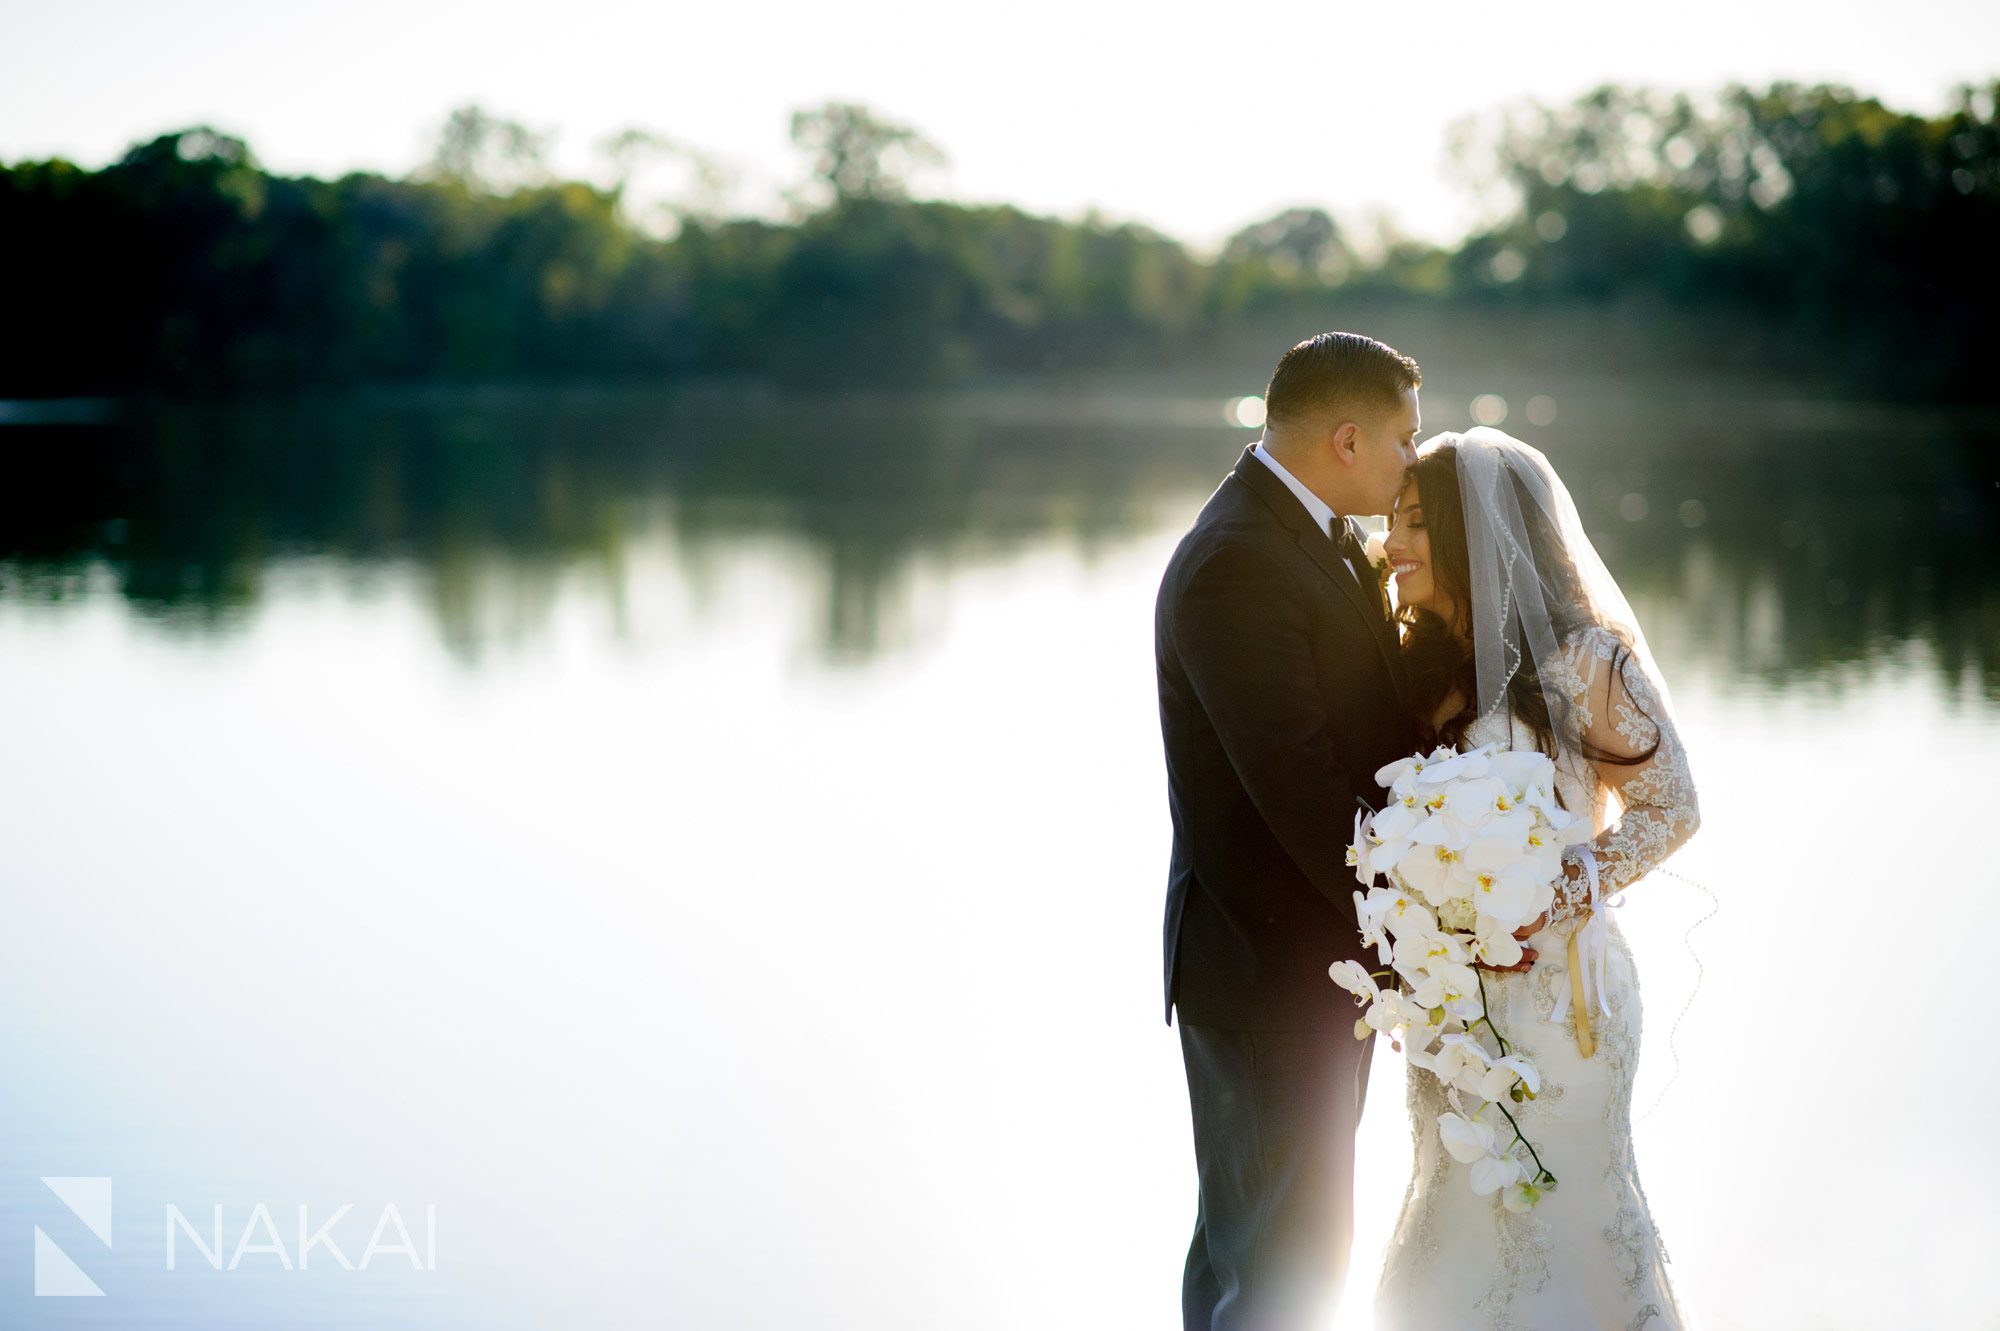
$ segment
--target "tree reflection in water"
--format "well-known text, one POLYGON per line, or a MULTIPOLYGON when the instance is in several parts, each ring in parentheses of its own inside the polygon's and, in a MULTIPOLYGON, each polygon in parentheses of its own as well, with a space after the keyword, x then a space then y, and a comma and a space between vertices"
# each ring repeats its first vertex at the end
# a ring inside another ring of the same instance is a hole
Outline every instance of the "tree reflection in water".
MULTIPOLYGON (((229 634, 269 596, 267 577, 290 560, 312 557, 363 583, 400 568, 420 574, 443 640, 468 663, 495 647, 486 623, 546 625, 560 572, 596 566, 615 599, 623 560, 636 543, 667 538, 686 577, 731 544, 781 540, 806 550, 823 583, 816 649, 827 661, 865 663, 892 646, 912 569, 989 563, 1052 542, 1088 553, 1184 521, 1253 435, 1225 423, 1221 398, 1016 391, 937 397, 520 391, 142 411, 117 422, 16 426, 5 431, 13 473, 0 493, 0 596, 19 602, 76 599, 108 585, 139 615, 174 633, 229 634), (482 597, 514 598, 497 617, 482 597)), ((1954 681, 1970 671, 1988 697, 2000 696, 2000 517, 1993 417, 1645 386, 1568 384, 1548 428, 1507 421, 1562 468, 1606 557, 1681 656, 1774 684, 1922 644, 1954 681)), ((1426 430, 1469 423, 1464 404, 1427 389, 1426 430)))

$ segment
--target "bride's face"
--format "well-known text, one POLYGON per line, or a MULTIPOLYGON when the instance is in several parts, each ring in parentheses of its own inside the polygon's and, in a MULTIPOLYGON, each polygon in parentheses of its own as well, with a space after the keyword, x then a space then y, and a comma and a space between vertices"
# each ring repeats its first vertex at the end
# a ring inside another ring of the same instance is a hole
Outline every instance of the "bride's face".
POLYGON ((1438 587, 1431 560, 1431 541, 1426 527, 1417 482, 1411 478, 1397 500, 1385 545, 1396 582, 1399 605, 1427 610, 1440 616, 1448 625, 1455 622, 1455 607, 1450 596, 1438 587))

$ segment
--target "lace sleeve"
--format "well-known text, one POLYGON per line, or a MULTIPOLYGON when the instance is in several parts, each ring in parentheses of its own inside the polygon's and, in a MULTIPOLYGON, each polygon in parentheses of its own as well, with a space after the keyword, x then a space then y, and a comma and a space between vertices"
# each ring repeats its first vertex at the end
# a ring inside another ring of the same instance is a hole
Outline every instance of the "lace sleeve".
POLYGON ((1700 826, 1698 800, 1684 747, 1647 674, 1628 648, 1611 634, 1598 630, 1579 635, 1569 652, 1573 691, 1585 740, 1596 751, 1630 758, 1654 750, 1640 763, 1595 762, 1597 778, 1616 798, 1623 811, 1591 843, 1598 858, 1603 891, 1617 891, 1651 870, 1683 845, 1700 826))

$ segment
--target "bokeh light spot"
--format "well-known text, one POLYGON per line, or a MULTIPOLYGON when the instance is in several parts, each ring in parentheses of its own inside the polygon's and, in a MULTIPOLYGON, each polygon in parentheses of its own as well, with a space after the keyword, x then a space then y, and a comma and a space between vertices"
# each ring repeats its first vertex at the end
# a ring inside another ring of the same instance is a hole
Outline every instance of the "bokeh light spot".
POLYGON ((1691 238, 1701 245, 1710 245, 1720 238, 1724 228, 1724 220, 1720 210, 1709 204, 1701 204, 1690 210, 1684 218, 1684 225, 1691 238))
POLYGON ((1479 395, 1472 400, 1470 409, 1473 420, 1478 424, 1488 426, 1498 426, 1506 420, 1508 413, 1508 405, 1504 398, 1496 394, 1487 393, 1479 395))
POLYGON ((1238 426, 1249 429, 1260 429, 1266 422, 1266 406, 1263 398, 1255 394, 1231 399, 1225 406, 1225 419, 1238 426))
POLYGON ((1525 405, 1525 414, 1528 421, 1538 427, 1545 427, 1553 423, 1557 416, 1557 403, 1552 397, 1545 395, 1537 395, 1530 398, 1525 405))

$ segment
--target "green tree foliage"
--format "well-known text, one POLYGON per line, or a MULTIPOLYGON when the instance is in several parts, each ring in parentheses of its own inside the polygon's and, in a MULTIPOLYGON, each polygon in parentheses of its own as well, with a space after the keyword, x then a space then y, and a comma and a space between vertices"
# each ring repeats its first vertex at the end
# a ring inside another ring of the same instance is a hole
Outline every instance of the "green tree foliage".
POLYGON ((833 102, 793 114, 790 133, 793 143, 809 155, 815 179, 829 189, 834 202, 897 199, 907 196, 911 175, 946 164, 946 154, 915 129, 883 119, 863 105, 833 102))
POLYGON ((1344 283, 1359 267, 1335 220, 1318 208, 1292 208, 1240 230, 1227 240, 1214 266, 1209 295, 1209 309, 1218 317, 1284 312, 1318 299, 1327 287, 1344 283))
POLYGON ((1561 109, 1521 108, 1463 128, 1457 150, 1468 175, 1498 192, 1500 221, 1449 251, 1384 234, 1353 245, 1324 210, 1293 208, 1242 230, 1209 262, 1144 226, 908 198, 911 173, 943 158, 918 132, 846 103, 801 111, 792 124, 821 199, 787 224, 720 216, 718 174, 685 145, 642 130, 607 140, 608 184, 550 179, 542 136, 471 106, 452 114, 428 168, 405 181, 358 173, 330 181, 269 174, 241 141, 205 126, 158 136, 97 172, 57 160, 0 166, 0 229, 12 258, 9 319, 0 325, 0 396, 230 392, 371 381, 714 374, 876 385, 937 382, 980 371, 1077 370, 1199 356, 1229 329, 1323 326, 1355 297, 1434 302, 1633 303, 1725 312, 1852 355, 1852 365, 1913 393, 1980 392, 1996 340, 1984 315, 2000 294, 1988 251, 2000 227, 2000 85, 1965 90, 1945 115, 1899 113, 1844 89, 1785 85, 1705 99, 1607 87, 1561 109), (695 197, 672 207, 672 227, 649 226, 627 203, 628 182, 651 161, 689 170, 695 197))
POLYGON ((477 105, 466 105, 451 112, 439 134, 432 157, 421 174, 430 179, 455 184, 470 191, 496 193, 548 181, 550 173, 546 162, 550 135, 535 132, 516 121, 492 115, 477 105))
POLYGON ((610 192, 618 198, 627 218, 643 232, 670 235, 691 219, 711 220, 722 216, 722 202, 732 182, 732 173, 718 159, 689 145, 646 128, 633 126, 601 139, 596 149, 609 168, 610 192), (662 168, 681 176, 681 187, 663 196, 656 190, 648 208, 637 205, 631 195, 636 181, 659 174, 662 168))
POLYGON ((1932 390, 1969 390, 1995 340, 1985 317, 2000 291, 1990 252, 2000 228, 2000 83, 1960 90, 1950 111, 1935 117, 1899 112, 1843 87, 1780 84, 1761 91, 1734 85, 1709 102, 1642 90, 1603 87, 1563 109, 1526 107, 1461 128, 1456 151, 1465 172, 1512 195, 1506 221, 1465 243, 1452 262, 1457 289, 1547 300, 1647 297, 1681 304, 1714 305, 1862 335, 1852 344, 1868 360, 1888 349, 1894 366, 1932 390))

